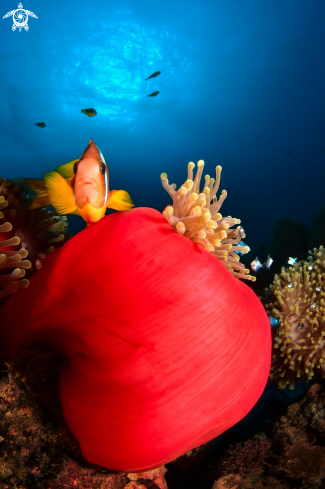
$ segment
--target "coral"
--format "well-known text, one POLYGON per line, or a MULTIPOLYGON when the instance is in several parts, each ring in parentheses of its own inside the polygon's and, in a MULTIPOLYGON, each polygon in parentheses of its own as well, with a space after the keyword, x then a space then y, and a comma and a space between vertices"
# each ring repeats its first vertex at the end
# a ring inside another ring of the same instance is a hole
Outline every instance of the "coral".
POLYGON ((216 180, 207 175, 205 177, 205 183, 202 194, 200 191, 200 183, 204 165, 204 160, 199 160, 197 164, 198 168, 196 175, 193 181, 193 169, 195 165, 192 161, 188 165, 188 177, 184 184, 176 191, 176 184, 169 185, 166 172, 161 174, 161 181, 164 188, 169 194, 173 200, 173 205, 165 208, 163 214, 174 230, 198 244, 218 258, 235 277, 255 281, 256 277, 248 275, 249 271, 240 261, 239 255, 235 252, 248 253, 248 247, 239 245, 245 234, 243 229, 240 225, 235 229, 228 229, 237 224, 240 224, 240 220, 229 216, 223 218, 219 211, 228 193, 224 189, 218 200, 216 195, 220 184, 221 166, 216 167, 216 180))
POLYGON ((244 417, 257 401, 264 389, 269 373, 271 358, 271 336, 268 318, 258 298, 244 282, 236 279, 214 256, 174 231, 159 211, 148 208, 139 208, 129 211, 111 214, 74 236, 58 251, 47 257, 46 264, 33 278, 28 288, 11 296, 1 310, 0 325, 0 340, 8 357, 13 358, 20 346, 38 342, 59 352, 64 359, 60 372, 60 397, 65 421, 80 443, 83 455, 90 462, 116 471, 139 472, 163 465, 223 432, 244 417))
POLYGON ((0 482, 10 484, 6 487, 25 487, 42 488, 46 487, 45 483, 46 479, 53 479, 53 475, 60 472, 67 461, 67 455, 62 453, 62 448, 65 444, 64 436, 59 439, 55 425, 41 411, 23 386, 21 382, 9 366, 7 374, 1 379, 0 388, 0 438, 1 442, 0 463, 0 482))
POLYGON ((315 384, 309 389, 304 399, 288 407, 285 414, 278 417, 275 421, 269 422, 264 430, 245 442, 240 442, 234 445, 224 456, 222 462, 222 472, 218 474, 212 489, 232 488, 241 489, 292 489, 296 488, 309 489, 317 489, 325 487, 325 395, 324 386, 315 384))
POLYGON ((266 477, 263 482, 259 482, 253 479, 249 478, 243 480, 239 475, 234 474, 230 474, 222 477, 215 481, 211 489, 289 489, 289 485, 283 482, 279 483, 274 477, 266 477))
POLYGON ((288 450, 288 466, 287 471, 290 476, 297 479, 301 478, 308 479, 316 479, 323 478, 325 474, 325 447, 313 446, 306 442, 302 442, 294 445, 288 450))
POLYGON ((240 442, 229 449, 225 458, 223 461, 223 472, 226 474, 235 474, 237 473, 244 476, 251 472, 258 472, 263 468, 263 464, 267 464, 267 459, 271 446, 270 441, 264 436, 257 436, 251 440, 248 440, 244 442, 240 442))
POLYGON ((283 268, 280 275, 275 275, 274 281, 269 289, 266 307, 270 315, 278 320, 278 326, 272 329, 274 339, 271 372, 270 376, 273 382, 277 382, 280 388, 285 388, 288 384, 292 389, 296 379, 308 381, 316 374, 325 377, 325 311, 324 307, 325 287, 325 252, 322 246, 318 250, 314 249, 306 262, 296 263, 287 269, 283 268))
POLYGON ((139 473, 128 473, 127 476, 131 481, 126 485, 124 489, 167 489, 167 485, 164 476, 167 470, 164 466, 156 468, 150 471, 139 473))
MULTIPOLYGON (((66 216, 55 216, 53 211, 48 211, 44 208, 27 210, 30 203, 30 197, 27 190, 23 187, 14 182, 0 178, 0 200, 2 231, 0 227, 0 232, 8 232, 10 238, 14 238, 11 242, 2 243, 2 247, 16 248, 19 243, 25 251, 27 250, 29 259, 31 263, 30 275, 34 273, 42 267, 42 263, 47 254, 53 252, 55 247, 61 246, 67 239, 68 222, 66 216)), ((24 258, 26 256, 23 250, 24 258)))
POLYGON ((39 406, 24 384, 22 380, 8 364, 6 373, 0 381, 0 488, 43 489, 58 489, 70 487, 77 487, 81 489, 150 489, 167 489, 164 475, 166 471, 166 467, 161 467, 150 472, 136 474, 120 473, 112 473, 100 467, 85 464, 82 459, 78 460, 74 458, 77 441, 45 411, 39 406))

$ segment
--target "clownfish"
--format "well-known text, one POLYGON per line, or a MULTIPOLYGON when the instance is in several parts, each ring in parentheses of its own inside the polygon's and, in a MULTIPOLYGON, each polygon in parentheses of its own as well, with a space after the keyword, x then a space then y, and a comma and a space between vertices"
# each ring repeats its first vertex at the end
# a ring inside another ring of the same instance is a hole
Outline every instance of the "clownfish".
POLYGON ((58 214, 74 214, 79 215, 84 219, 88 226, 99 221, 105 214, 107 208, 123 211, 132 208, 134 205, 129 194, 123 190, 109 190, 109 175, 107 163, 102 153, 96 144, 91 140, 80 158, 59 166, 44 175, 44 179, 21 179, 34 194, 28 209, 32 209, 52 205, 58 214))

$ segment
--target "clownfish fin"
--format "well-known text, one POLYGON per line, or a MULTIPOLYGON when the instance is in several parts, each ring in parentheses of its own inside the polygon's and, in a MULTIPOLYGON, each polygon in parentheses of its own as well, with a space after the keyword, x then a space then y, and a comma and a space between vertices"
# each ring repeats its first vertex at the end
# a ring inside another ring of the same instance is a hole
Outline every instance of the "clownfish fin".
POLYGON ((31 197, 31 202, 27 208, 29 210, 50 205, 51 205, 49 196, 48 195, 44 180, 42 179, 30 179, 20 178, 16 180, 19 182, 17 183, 22 182, 27 188, 27 190, 33 192, 35 195, 31 197))
POLYGON ((70 180, 74 175, 74 167, 75 163, 79 161, 79 159, 75 159, 65 164, 58 166, 53 170, 58 173, 66 180, 70 180))
POLYGON ((58 173, 54 171, 50 171, 44 175, 44 179, 46 188, 50 199, 50 203, 54 208, 59 215, 74 213, 77 209, 77 207, 74 198, 74 193, 72 188, 64 178, 58 173))
POLYGON ((113 190, 109 192, 109 197, 107 207, 118 211, 123 211, 131 209, 131 208, 135 206, 130 196, 127 191, 121 190, 113 190))
POLYGON ((16 180, 19 180, 23 182, 28 186, 30 190, 34 191, 35 193, 38 192, 38 193, 42 192, 46 193, 46 189, 45 184, 43 179, 34 179, 24 178, 20 178, 16 180))

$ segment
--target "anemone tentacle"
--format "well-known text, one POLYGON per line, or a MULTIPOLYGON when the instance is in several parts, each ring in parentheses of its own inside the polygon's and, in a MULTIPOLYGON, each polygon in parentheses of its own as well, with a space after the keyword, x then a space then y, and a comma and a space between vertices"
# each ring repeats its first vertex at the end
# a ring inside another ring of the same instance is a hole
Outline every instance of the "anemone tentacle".
POLYGON ((41 268, 46 255, 65 242, 67 238, 68 222, 66 216, 55 216, 53 211, 49 212, 44 208, 28 210, 28 205, 30 201, 30 195, 23 187, 12 181, 0 178, 0 299, 10 295, 21 287, 27 287, 29 283, 28 278, 34 273, 41 268), (9 274, 5 273, 11 268, 15 269, 9 274), (28 260, 24 259, 28 256, 28 260))
POLYGON ((248 275, 249 271, 240 261, 239 255, 235 252, 247 253, 250 248, 238 245, 245 236, 244 229, 240 225, 233 229, 229 228, 242 222, 238 219, 229 216, 223 218, 219 211, 228 193, 223 189, 219 198, 217 198, 222 167, 216 166, 216 179, 212 178, 208 175, 205 176, 205 183, 202 193, 200 193, 200 183, 203 171, 204 161, 200 159, 197 164, 197 172, 193 181, 193 170, 195 166, 194 162, 189 162, 187 181, 176 191, 176 184, 169 185, 166 172, 161 174, 161 183, 173 200, 173 204, 165 208, 163 214, 174 230, 183 235, 215 255, 235 277, 255 281, 256 277, 248 275))

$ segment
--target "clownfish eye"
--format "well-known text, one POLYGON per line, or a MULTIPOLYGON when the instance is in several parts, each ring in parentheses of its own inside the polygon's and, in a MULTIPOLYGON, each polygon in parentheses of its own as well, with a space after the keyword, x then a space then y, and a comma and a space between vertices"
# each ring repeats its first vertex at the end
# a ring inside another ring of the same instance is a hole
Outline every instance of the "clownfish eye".
POLYGON ((77 161, 74 165, 73 170, 75 175, 77 172, 78 167, 78 163, 77 161))
POLYGON ((106 166, 103 162, 100 168, 100 172, 101 170, 102 175, 105 175, 106 170, 106 166))

